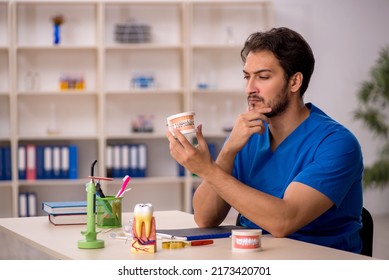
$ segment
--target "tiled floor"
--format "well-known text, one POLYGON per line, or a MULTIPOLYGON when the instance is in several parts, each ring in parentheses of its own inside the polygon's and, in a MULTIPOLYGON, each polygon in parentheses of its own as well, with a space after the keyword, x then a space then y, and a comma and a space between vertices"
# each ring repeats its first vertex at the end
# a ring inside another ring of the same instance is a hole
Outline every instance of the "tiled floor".
MULTIPOLYGON (((1 232, 0 233, 0 259, 29 259, 42 260, 51 259, 51 257, 45 254, 39 252, 30 246, 22 242, 8 236, 1 232)), ((373 216, 374 222, 374 240, 373 257, 381 259, 389 260, 389 240, 388 236, 389 228, 389 214, 384 216, 373 216)), ((232 223, 236 216, 231 216, 232 223)))

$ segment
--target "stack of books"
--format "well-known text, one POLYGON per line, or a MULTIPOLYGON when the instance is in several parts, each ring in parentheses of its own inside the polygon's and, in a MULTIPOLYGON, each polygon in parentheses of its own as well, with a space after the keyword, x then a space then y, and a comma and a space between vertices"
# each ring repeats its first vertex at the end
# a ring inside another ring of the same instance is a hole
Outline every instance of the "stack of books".
POLYGON ((69 225, 86 224, 87 220, 87 201, 63 201, 61 202, 42 202, 42 210, 47 213, 50 222, 55 225, 69 225))

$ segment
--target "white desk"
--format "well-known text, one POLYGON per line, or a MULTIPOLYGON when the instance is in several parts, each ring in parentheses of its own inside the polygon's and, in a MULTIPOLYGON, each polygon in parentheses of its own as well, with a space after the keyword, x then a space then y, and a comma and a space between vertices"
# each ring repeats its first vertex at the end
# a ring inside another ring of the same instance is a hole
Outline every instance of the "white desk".
MULTIPOLYGON (((68 226, 55 226, 51 224, 46 216, 26 218, 6 218, 0 219, 0 230, 15 237, 41 251, 58 259, 99 260, 125 260, 129 259, 146 260, 174 259, 179 260, 206 260, 210 259, 223 260, 232 259, 236 260, 253 259, 279 260, 304 259, 327 259, 345 259, 349 260, 360 259, 372 259, 368 257, 343 251, 315 245, 286 238, 275 238, 268 235, 262 236, 262 251, 246 253, 231 251, 231 238, 215 239, 214 244, 210 245, 171 250, 161 249, 161 241, 158 239, 158 251, 154 254, 131 254, 130 249, 130 242, 125 243, 125 240, 110 238, 109 232, 104 233, 104 228, 97 238, 105 240, 105 248, 99 249, 78 249, 77 241, 85 238, 80 233, 86 229, 86 225, 68 226)), ((191 214, 178 211, 158 211, 154 213, 156 220, 157 229, 180 228, 196 227, 191 214)), ((123 224, 127 223, 132 217, 132 213, 123 213, 123 224)), ((121 231, 120 228, 114 231, 121 231)))

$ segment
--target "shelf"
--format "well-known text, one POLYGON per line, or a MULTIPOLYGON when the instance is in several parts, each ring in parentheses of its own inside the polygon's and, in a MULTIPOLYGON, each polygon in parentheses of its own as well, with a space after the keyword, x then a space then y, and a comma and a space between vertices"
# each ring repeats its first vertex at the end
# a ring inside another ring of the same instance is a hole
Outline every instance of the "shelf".
POLYGON ((0 181, 0 195, 1 199, 0 210, 0 217, 3 218, 12 217, 13 215, 12 211, 13 205, 13 194, 11 184, 5 183, 0 181))
POLYGON ((66 96, 62 94, 61 96, 47 95, 23 95, 18 97, 18 133, 20 137, 32 136, 39 137, 48 136, 48 129, 57 130, 63 136, 70 136, 79 135, 75 138, 97 137, 98 130, 97 103, 97 98, 93 95, 78 95, 76 102, 73 96, 66 96))
POLYGON ((153 97, 162 96, 166 98, 167 97, 171 95, 172 97, 176 96, 177 97, 183 94, 183 89, 168 89, 154 88, 151 88, 147 89, 136 89, 122 90, 110 91, 106 91, 106 96, 108 97, 118 95, 118 96, 125 95, 131 95, 132 97, 139 96, 145 96, 153 97))
POLYGON ((232 51, 240 53, 241 48, 242 50, 242 45, 230 44, 224 44, 216 43, 214 44, 194 44, 192 47, 193 51, 204 50, 208 51, 210 50, 214 51, 227 50, 232 50, 232 51))
POLYGON ((159 45, 180 45, 183 40, 183 32, 181 29, 183 25, 183 4, 179 1, 106 1, 104 9, 105 22, 104 29, 105 29, 104 40, 107 45, 112 45, 115 41, 116 24, 126 25, 124 24, 141 25, 148 27, 150 31, 150 36, 148 42, 159 45))
POLYGON ((5 1, 1 0, 0 3, 0 51, 6 50, 8 49, 9 39, 9 33, 8 22, 9 18, 8 14, 8 9, 9 5, 8 1, 5 1))
MULTIPOLYGON (((19 186, 54 186, 58 187, 71 186, 80 186, 84 185, 89 181, 88 177, 83 178, 85 179, 81 178, 76 180, 36 180, 32 181, 26 180, 18 180, 19 186)), ((180 183, 184 183, 184 177, 180 177, 168 176, 165 177, 161 176, 156 177, 148 178, 131 178, 131 185, 141 186, 144 185, 153 185, 158 188, 158 184, 180 183)), ((115 186, 116 187, 120 187, 123 181, 119 178, 115 178, 114 180, 107 183, 102 183, 109 187, 115 186)), ((0 181, 0 187, 11 187, 11 181, 0 181)))
POLYGON ((0 188, 12 188, 12 181, 8 180, 10 181, 6 181, 0 180, 0 188))
POLYGON ((39 49, 29 49, 21 51, 17 53, 17 89, 20 91, 40 91, 44 92, 51 91, 58 91, 60 82, 60 79, 66 79, 69 77, 83 79, 84 89, 87 91, 97 91, 97 50, 91 51, 87 49, 62 49, 53 51, 50 47, 48 50, 37 48, 39 49))
POLYGON ((53 45, 53 17, 59 15, 63 15, 64 22, 61 26, 61 48, 69 45, 74 46, 84 46, 82 45, 92 46, 97 44, 97 15, 98 1, 87 1, 82 1, 16 1, 16 19, 17 23, 16 38, 17 45, 28 46, 46 46, 53 45))
POLYGON ((61 97, 65 96, 71 98, 77 98, 80 96, 94 96, 96 97, 98 93, 94 91, 76 90, 62 90, 64 91, 58 90, 50 90, 46 91, 20 91, 16 94, 20 97, 29 97, 33 96, 40 97, 61 97))
POLYGON ((213 95, 234 96, 237 96, 241 98, 246 95, 244 87, 240 89, 236 88, 237 89, 193 89, 192 91, 193 95, 199 95, 200 98, 202 94, 203 95, 206 96, 213 95))
POLYGON ((182 111, 181 106, 181 98, 165 98, 162 96, 158 97, 156 93, 151 100, 150 95, 137 95, 135 101, 130 97, 132 96, 120 95, 111 96, 106 101, 106 135, 118 135, 131 131, 131 122, 138 118, 141 115, 149 115, 153 120, 154 132, 160 134, 164 133, 166 129, 166 118, 170 115, 182 111), (139 104, 144 104, 144 107, 140 107, 139 104))
POLYGON ((183 61, 183 54, 179 51, 162 49, 164 50, 137 50, 132 51, 124 50, 106 52, 105 67, 106 65, 105 76, 106 91, 118 91, 129 90, 133 88, 131 80, 137 76, 143 76, 152 77, 154 81, 154 87, 158 89, 171 90, 177 90, 183 88, 183 79, 181 76, 183 61))
POLYGON ((225 49, 221 50, 213 49, 201 49, 201 50, 193 52, 193 57, 192 68, 193 76, 192 88, 199 88, 200 86, 210 88, 221 90, 227 90, 236 89, 240 84, 243 90, 244 88, 244 82, 242 70, 242 63, 239 52, 232 49, 225 49), (213 69, 212 65, 218 65, 217 69, 213 69))
POLYGON ((193 45, 200 45, 204 44, 211 45, 215 44, 218 45, 224 44, 231 45, 238 45, 245 41, 248 35, 256 31, 268 29, 271 25, 272 21, 270 9, 271 1, 195 1, 192 3, 193 17, 191 37, 193 45))
POLYGON ((0 48, 0 64, 2 65, 0 68, 0 96, 9 94, 9 87, 10 89, 9 83, 9 79, 10 77, 8 64, 9 66, 9 54, 8 49, 4 48, 0 48))
MULTIPOLYGON (((160 184, 181 183, 183 183, 185 179, 184 177, 166 176, 157 176, 159 177, 145 178, 132 178, 130 182, 131 182, 131 185, 138 186, 147 185, 151 185, 155 187, 156 188, 158 188, 160 184)), ((122 183, 121 179, 116 179, 116 181, 108 182, 107 185, 110 186, 120 186, 122 183)))
POLYGON ((122 140, 135 139, 133 140, 142 139, 166 139, 166 135, 161 133, 157 133, 151 132, 153 133, 132 133, 112 134, 107 134, 106 138, 109 140, 122 140))
POLYGON ((0 133, 0 140, 3 139, 9 139, 10 135, 10 102, 9 97, 7 93, 1 94, 0 92, 0 128, 1 126, 0 133))
POLYGON ((85 179, 69 180, 36 180, 32 181, 28 180, 19 180, 18 182, 20 187, 27 187, 40 186, 45 187, 43 186, 56 187, 61 187, 76 186, 80 186, 85 185, 87 181, 88 183, 88 178, 86 177, 85 179))
POLYGON ((18 138, 19 141, 29 142, 40 141, 74 141, 74 139, 77 139, 77 141, 90 141, 92 140, 97 141, 98 138, 97 135, 82 135, 76 134, 70 135, 72 134, 64 135, 61 134, 57 135, 37 135, 39 134, 31 135, 27 135, 20 134, 18 138))
POLYGON ((112 51, 127 50, 131 51, 142 50, 174 50, 179 51, 183 49, 183 45, 177 45, 169 44, 171 45, 165 44, 148 43, 132 44, 122 44, 116 43, 118 44, 106 45, 104 50, 108 51, 112 51))

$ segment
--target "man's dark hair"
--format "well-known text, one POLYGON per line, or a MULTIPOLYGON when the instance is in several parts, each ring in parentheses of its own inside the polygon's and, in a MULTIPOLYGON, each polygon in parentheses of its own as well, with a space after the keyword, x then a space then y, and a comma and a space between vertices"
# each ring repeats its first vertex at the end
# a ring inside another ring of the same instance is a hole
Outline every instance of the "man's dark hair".
POLYGON ((257 32, 250 35, 246 41, 242 50, 241 51, 241 57, 244 64, 246 61, 247 55, 251 52, 255 52, 267 50, 272 52, 279 62, 285 73, 287 82, 291 76, 298 72, 301 72, 303 76, 303 80, 300 91, 300 96, 303 96, 309 84, 311 76, 314 70, 315 60, 313 53, 310 46, 300 34, 292 30, 285 27, 281 27, 279 28, 272 28, 271 30, 264 32, 257 32))

